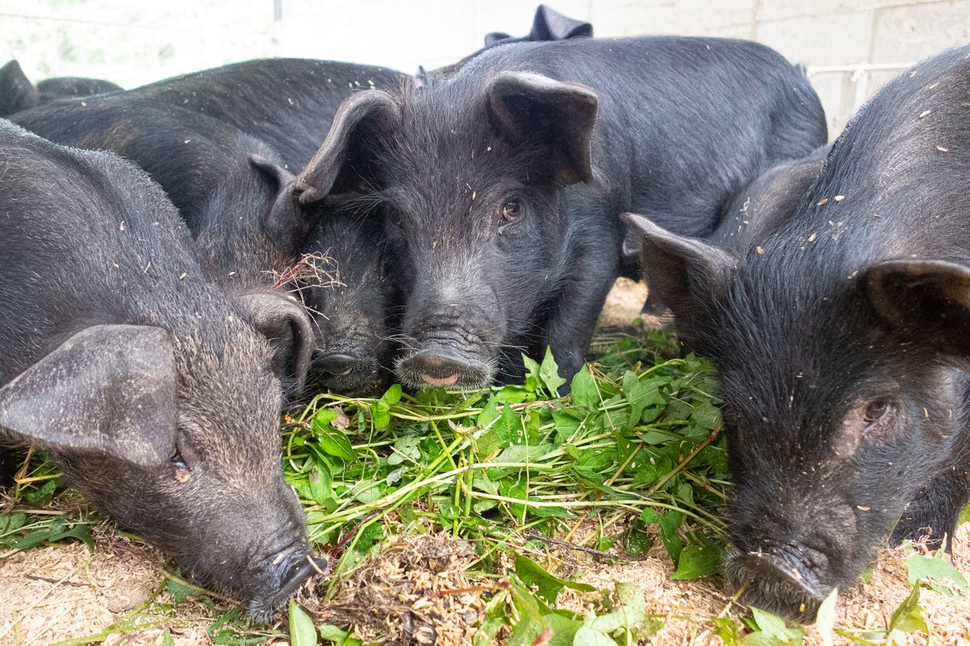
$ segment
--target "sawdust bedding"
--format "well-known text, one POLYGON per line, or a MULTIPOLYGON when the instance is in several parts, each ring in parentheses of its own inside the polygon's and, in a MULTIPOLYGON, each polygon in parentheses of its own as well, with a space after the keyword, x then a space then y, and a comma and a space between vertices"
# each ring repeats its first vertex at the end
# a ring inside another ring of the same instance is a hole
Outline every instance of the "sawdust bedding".
MULTIPOLYGON (((214 609, 192 600, 176 604, 165 590, 164 557, 150 547, 122 538, 109 526, 95 531, 95 550, 77 542, 60 543, 28 550, 0 559, 0 646, 30 646, 94 635, 145 604, 157 590, 151 611, 139 613, 141 623, 102 640, 110 646, 161 644, 166 627, 177 646, 211 645, 206 629, 232 606, 217 603, 214 609)), ((465 568, 476 559, 470 545, 446 535, 392 535, 376 556, 334 582, 322 580, 300 592, 299 602, 319 622, 349 627, 356 636, 389 644, 467 645, 495 581, 469 580, 465 568), (330 601, 321 602, 327 585, 334 585, 337 594, 330 601)), ((718 578, 691 582, 669 580, 674 567, 658 542, 645 561, 606 561, 581 552, 553 550, 530 554, 550 570, 608 591, 619 581, 635 584, 643 593, 650 612, 666 617, 663 629, 648 640, 651 645, 718 644, 722 641, 709 632, 709 617, 743 612, 720 590, 718 578)), ((838 626, 869 630, 885 626, 891 613, 909 593, 903 551, 881 551, 869 584, 846 592, 840 600, 838 626)), ((970 646, 970 595, 951 599, 927 590, 919 599, 936 645, 970 646)), ((642 286, 631 282, 610 297, 616 300, 605 309, 619 321, 628 321, 638 313, 644 297, 642 286)), ((954 563, 963 573, 970 573, 970 523, 959 528, 954 539, 954 563)), ((557 605, 580 613, 592 606, 601 596, 564 590, 557 605)), ((809 627, 807 643, 818 643, 818 636, 809 627)), ((285 640, 269 639, 267 645, 285 644, 285 640)))
MULTIPOLYGON (((470 544, 444 535, 393 535, 375 556, 335 583, 338 592, 331 601, 321 602, 327 580, 301 592, 299 602, 319 622, 349 627, 356 636, 389 644, 467 645, 487 602, 485 591, 498 589, 495 581, 469 580, 465 568, 476 558, 470 544)), ((0 646, 43 644, 95 634, 145 602, 164 582, 162 556, 150 548, 105 531, 99 532, 94 552, 81 543, 56 544, 22 552, 0 560, 0 646)), ((643 562, 606 562, 583 553, 558 550, 531 554, 549 568, 606 591, 619 581, 635 584, 643 593, 650 612, 665 616, 664 628, 648 641, 659 646, 693 643, 701 645, 722 643, 709 630, 708 618, 727 613, 735 615, 743 610, 720 591, 718 578, 692 582, 668 580, 673 568, 661 547, 656 547, 643 562)), ((869 584, 848 591, 840 601, 838 626, 870 630, 882 627, 909 592, 902 550, 881 551, 869 584)), ((156 597, 155 611, 143 614, 143 627, 133 626, 128 633, 107 636, 105 645, 162 644, 162 631, 167 626, 175 644, 182 646, 210 645, 205 629, 231 606, 217 605, 214 611, 195 601, 175 605, 164 591, 156 597)), ((970 596, 950 598, 926 590, 920 601, 935 644, 970 646, 970 596)), ((954 563, 963 573, 970 573, 970 523, 960 527, 954 541, 954 563)), ((601 595, 562 591, 558 605, 579 612, 591 607, 601 595)), ((810 627, 808 643, 817 643, 817 636, 810 627)), ((268 644, 286 643, 276 638, 268 644)))

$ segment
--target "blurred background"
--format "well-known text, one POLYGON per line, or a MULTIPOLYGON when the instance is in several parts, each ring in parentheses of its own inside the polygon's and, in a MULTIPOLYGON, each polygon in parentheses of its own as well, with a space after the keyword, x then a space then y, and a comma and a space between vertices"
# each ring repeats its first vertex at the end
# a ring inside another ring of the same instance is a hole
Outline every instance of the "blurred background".
MULTIPOLYGON (((340 60, 381 65, 407 72, 449 64, 481 47, 485 34, 496 30, 520 37, 528 32, 538 3, 519 0, 0 0, 0 64, 16 57, 33 82, 52 76, 87 76, 107 79, 128 88, 183 73, 256 57, 289 56, 340 60)), ((970 0, 552 0, 546 4, 561 13, 592 23, 595 36, 610 37, 649 34, 726 36, 760 41, 805 65, 829 115, 830 135, 835 137, 848 117, 880 84, 911 63, 947 47, 970 43, 970 0)))

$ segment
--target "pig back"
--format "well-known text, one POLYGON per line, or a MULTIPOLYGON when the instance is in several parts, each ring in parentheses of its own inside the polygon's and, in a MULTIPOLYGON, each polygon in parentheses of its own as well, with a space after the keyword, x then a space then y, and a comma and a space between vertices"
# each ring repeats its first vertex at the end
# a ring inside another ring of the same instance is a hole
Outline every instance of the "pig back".
POLYGON ((827 142, 827 127, 820 101, 800 68, 789 63, 776 51, 757 43, 735 39, 658 36, 617 39, 581 39, 551 42, 515 43, 481 53, 453 78, 470 84, 503 70, 535 72, 562 81, 574 81, 590 86, 596 93, 599 105, 591 144, 595 171, 604 188, 620 195, 619 208, 647 214, 661 226, 679 234, 703 238, 713 231, 732 198, 747 184, 778 161, 803 157, 827 142))
MULTIPOLYGON (((182 303, 191 311, 191 300, 210 290, 200 281, 200 270, 191 250, 189 234, 163 192, 141 170, 113 155, 60 148, 5 122, 0 127, 0 300, 0 345, 3 349, 0 378, 5 382, 28 367, 75 332, 87 326, 108 323, 153 324, 172 317, 182 303)), ((180 326, 175 320, 165 322, 168 328, 180 326)))

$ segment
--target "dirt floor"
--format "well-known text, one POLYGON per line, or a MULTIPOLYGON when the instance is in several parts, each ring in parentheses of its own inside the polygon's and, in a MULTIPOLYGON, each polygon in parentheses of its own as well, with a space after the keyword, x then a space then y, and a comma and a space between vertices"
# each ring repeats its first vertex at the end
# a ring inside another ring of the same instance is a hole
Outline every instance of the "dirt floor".
MULTIPOLYGON (((198 601, 183 601, 175 606, 164 573, 165 558, 149 547, 121 538, 109 527, 95 530, 95 550, 77 542, 52 544, 0 558, 0 646, 47 644, 96 634, 145 604, 156 593, 152 614, 139 613, 140 620, 102 640, 109 645, 164 644, 166 628, 174 644, 184 646, 213 644, 206 629, 232 605, 209 607, 198 601)), ((336 583, 338 594, 332 603, 320 604, 321 588, 302 591, 300 602, 319 621, 353 625, 355 633, 364 638, 383 638, 394 644, 468 644, 472 628, 484 610, 483 581, 467 581, 464 569, 474 556, 469 546, 444 536, 423 535, 391 539, 379 556, 336 583)), ((666 617, 664 628, 648 641, 654 645, 717 644, 722 641, 710 633, 708 618, 740 610, 720 591, 718 578, 694 582, 669 581, 673 567, 658 540, 646 561, 611 563, 574 551, 539 551, 530 556, 547 568, 602 589, 612 589, 616 581, 633 583, 643 592, 649 611, 666 617)), ((901 551, 881 551, 870 582, 841 596, 837 626, 871 629, 886 625, 889 616, 910 591, 901 551)), ((970 596, 949 598, 927 590, 919 600, 933 635, 932 643, 970 646, 970 596)), ((625 284, 612 295, 605 323, 627 323, 638 314, 646 291, 638 284, 625 284)), ((954 564, 964 573, 970 573, 970 526, 960 527, 954 540, 954 564)), ((599 593, 582 594, 565 590, 559 600, 576 611, 583 611, 600 597, 599 593)), ((820 643, 810 627, 807 643, 820 643)), ((272 639, 266 643, 283 645, 284 640, 272 639)))

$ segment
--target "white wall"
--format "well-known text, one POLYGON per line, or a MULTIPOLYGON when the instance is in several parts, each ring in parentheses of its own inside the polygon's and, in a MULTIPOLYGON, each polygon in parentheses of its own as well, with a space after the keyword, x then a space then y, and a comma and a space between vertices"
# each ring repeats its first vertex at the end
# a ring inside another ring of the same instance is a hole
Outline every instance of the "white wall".
MULTIPOLYGON (((452 62, 479 48, 486 33, 498 30, 521 36, 529 30, 537 4, 531 0, 280 0, 283 22, 274 23, 274 0, 0 0, 0 62, 17 57, 33 79, 62 75, 102 76, 128 87, 180 73, 253 57, 279 55, 334 59, 378 64, 413 73, 419 64, 429 68, 452 62)), ((833 67, 865 65, 896 66, 912 62, 947 47, 970 42, 970 0, 562 0, 549 0, 550 6, 571 17, 592 22, 596 36, 612 37, 645 34, 681 34, 735 37, 759 40, 807 67, 827 111, 833 137, 856 107, 895 71, 832 71, 833 67)))

